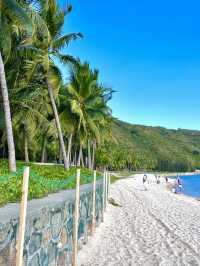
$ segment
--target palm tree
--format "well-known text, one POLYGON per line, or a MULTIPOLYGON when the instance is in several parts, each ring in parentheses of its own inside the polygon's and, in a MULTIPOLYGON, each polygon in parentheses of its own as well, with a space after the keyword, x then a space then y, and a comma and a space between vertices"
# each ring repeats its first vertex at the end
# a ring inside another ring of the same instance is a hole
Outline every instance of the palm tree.
POLYGON ((7 87, 5 71, 4 64, 9 57, 12 45, 11 38, 13 27, 11 26, 15 25, 17 27, 26 29, 30 32, 32 28, 32 23, 30 19, 27 15, 24 9, 14 0, 4 0, 0 5, 1 20, 0 37, 0 87, 3 103, 4 112, 5 118, 6 131, 8 148, 9 162, 9 169, 12 173, 16 171, 16 167, 15 148, 13 134, 10 108, 8 88, 7 87))
MULTIPOLYGON (((70 106, 71 112, 76 115, 78 119, 78 124, 77 131, 82 137, 79 139, 85 139, 85 144, 87 147, 87 162, 89 169, 93 168, 94 164, 95 150, 96 144, 100 142, 100 132, 101 127, 105 124, 105 120, 110 116, 110 110, 107 105, 107 102, 110 98, 107 96, 113 94, 111 90, 103 87, 98 84, 98 70, 91 70, 88 63, 80 64, 71 67, 70 82, 67 87, 68 93, 69 94, 68 99, 70 106), (93 151, 91 154, 91 144, 93 147, 93 151)), ((82 142, 81 140, 80 143, 79 157, 81 156, 82 142)), ((80 164, 80 159, 78 161, 80 164)))
MULTIPOLYGON (((19 40, 24 38, 24 32, 16 38, 15 48, 17 47, 10 63, 11 71, 9 72, 10 84, 15 84, 14 87, 20 87, 24 88, 28 87, 28 84, 34 80, 37 75, 41 75, 39 83, 42 83, 41 89, 44 87, 44 83, 48 91, 54 116, 60 144, 64 161, 65 168, 69 167, 64 144, 63 135, 59 119, 59 116, 55 99, 57 97, 62 78, 59 70, 54 63, 54 59, 57 58, 65 63, 72 62, 77 62, 73 57, 66 55, 60 53, 60 50, 72 40, 82 36, 81 34, 74 34, 62 35, 62 28, 65 16, 71 11, 71 6, 65 11, 60 9, 55 0, 43 1, 39 0, 37 1, 29 1, 29 2, 37 3, 37 13, 30 9, 29 15, 34 22, 34 33, 33 37, 30 41, 28 36, 19 44, 19 40), (17 65, 18 71, 13 71, 13 61, 21 59, 20 60, 17 65)), ((19 2, 24 2, 23 0, 19 2)), ((10 86, 14 89, 12 85, 10 86)))
POLYGON ((56 87, 53 86, 52 79, 57 78, 61 75, 59 70, 54 63, 54 59, 59 59, 63 63, 67 63, 71 62, 76 63, 76 60, 71 56, 63 54, 60 52, 63 48, 69 44, 69 42, 83 36, 79 33, 74 33, 62 35, 62 28, 64 24, 64 20, 66 15, 72 10, 71 6, 68 6, 67 10, 62 10, 58 5, 55 0, 50 0, 42 1, 44 0, 39 0, 40 6, 41 7, 39 13, 42 18, 45 22, 47 26, 49 33, 49 38, 43 39, 43 36, 39 34, 39 38, 35 44, 40 51, 38 61, 33 62, 33 67, 35 70, 35 64, 40 64, 42 67, 42 71, 44 76, 44 80, 46 84, 48 91, 54 115, 56 125, 61 149, 63 157, 64 165, 65 169, 69 169, 69 164, 67 158, 61 125, 60 123, 59 116, 55 99, 57 93, 58 93, 60 85, 56 87))
POLYGON ((11 91, 11 104, 13 111, 13 126, 14 130, 17 134, 16 133, 16 137, 19 141, 20 137, 23 141, 24 151, 24 157, 26 162, 29 162, 29 154, 30 146, 34 146, 33 144, 35 136, 38 134, 38 129, 43 129, 49 121, 47 120, 47 116, 49 113, 49 104, 46 97, 45 90, 41 90, 41 89, 36 82, 32 82, 25 88, 20 88, 11 91))

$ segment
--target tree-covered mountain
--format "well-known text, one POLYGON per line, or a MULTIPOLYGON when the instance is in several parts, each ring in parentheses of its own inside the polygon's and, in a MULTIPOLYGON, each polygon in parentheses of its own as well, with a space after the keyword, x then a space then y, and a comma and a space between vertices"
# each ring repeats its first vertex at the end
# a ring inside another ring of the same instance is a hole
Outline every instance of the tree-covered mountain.
POLYGON ((139 125, 134 125, 124 122, 118 120, 114 120, 112 126, 113 140, 106 143, 97 155, 100 161, 104 160, 110 168, 129 168, 133 170, 150 169, 154 170, 179 171, 188 171, 200 167, 200 131, 181 129, 176 130, 172 129, 168 129, 161 127, 155 127, 139 125))

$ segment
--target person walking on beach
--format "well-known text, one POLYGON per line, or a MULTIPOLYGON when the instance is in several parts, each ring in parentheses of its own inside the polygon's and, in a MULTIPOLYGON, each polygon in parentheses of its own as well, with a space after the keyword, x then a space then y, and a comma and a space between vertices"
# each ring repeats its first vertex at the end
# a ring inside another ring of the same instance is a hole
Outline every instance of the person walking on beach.
POLYGON ((167 184, 168 182, 168 176, 165 176, 165 180, 167 184))
POLYGON ((146 173, 143 177, 143 185, 146 192, 147 190, 147 177, 146 173))
POLYGON ((177 184, 178 192, 181 193, 182 189, 182 183, 180 177, 177 177, 177 184))

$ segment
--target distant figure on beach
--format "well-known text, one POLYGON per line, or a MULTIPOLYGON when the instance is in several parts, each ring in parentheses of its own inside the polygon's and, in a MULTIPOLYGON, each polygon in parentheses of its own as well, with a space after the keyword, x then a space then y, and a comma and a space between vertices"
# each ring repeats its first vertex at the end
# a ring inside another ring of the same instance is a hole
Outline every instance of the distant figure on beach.
POLYGON ((165 176, 165 180, 167 184, 168 182, 168 176, 165 176))
POLYGON ((147 177, 146 173, 143 177, 143 183, 145 191, 147 191, 147 177))
POLYGON ((160 184, 160 176, 158 174, 157 179, 157 184, 160 184))
POLYGON ((182 183, 180 177, 177 177, 177 184, 178 192, 181 193, 182 189, 182 183))
POLYGON ((177 185, 181 185, 181 181, 179 177, 177 177, 177 185))
POLYGON ((172 192, 178 194, 182 192, 182 183, 180 178, 178 176, 175 183, 175 185, 172 189, 172 192))

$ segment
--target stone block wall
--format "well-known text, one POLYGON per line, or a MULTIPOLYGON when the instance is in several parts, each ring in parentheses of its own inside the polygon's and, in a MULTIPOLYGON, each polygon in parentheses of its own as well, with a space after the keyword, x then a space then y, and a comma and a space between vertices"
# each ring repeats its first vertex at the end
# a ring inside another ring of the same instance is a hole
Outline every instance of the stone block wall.
MULTIPOLYGON (((35 200, 28 205, 24 250, 24 266, 60 266, 71 265, 72 261, 73 226, 74 218, 74 213, 75 191, 64 191, 43 199, 35 200)), ((18 204, 10 205, 0 209, 0 266, 15 266, 16 246, 18 227, 18 219, 17 214, 19 210, 18 204), (4 212, 8 217, 3 216, 4 212)), ((80 201, 80 211, 78 234, 78 243, 79 249, 85 244, 91 231, 92 213, 92 185, 81 186, 80 201)), ((98 225, 102 219, 102 205, 103 201, 102 194, 103 189, 102 182, 98 180, 96 190, 96 224, 98 225)))

